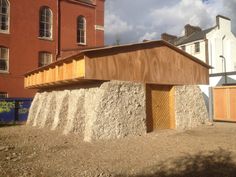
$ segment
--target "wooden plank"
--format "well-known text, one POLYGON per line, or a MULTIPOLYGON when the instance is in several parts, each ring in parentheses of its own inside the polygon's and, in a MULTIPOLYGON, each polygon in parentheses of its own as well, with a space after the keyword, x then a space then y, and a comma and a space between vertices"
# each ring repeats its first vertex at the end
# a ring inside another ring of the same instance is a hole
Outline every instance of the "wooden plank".
POLYGON ((140 48, 134 48, 131 52, 129 49, 125 49, 113 51, 91 52, 87 54, 85 69, 85 79, 102 80, 116 80, 133 81, 149 83, 170 85, 183 84, 208 84, 209 78, 208 68, 205 67, 183 55, 165 46, 161 46, 157 47, 151 47, 140 50, 140 48))
POLYGON ((85 60, 77 60, 76 63, 76 67, 77 71, 76 74, 76 78, 79 78, 85 76, 85 60))
POLYGON ((64 82, 68 83, 74 83, 75 79, 81 79, 85 74, 85 63, 84 59, 76 59, 69 62, 61 63, 58 65, 47 68, 45 70, 36 72, 29 75, 26 77, 27 84, 25 81, 25 87, 28 88, 39 88, 46 85, 50 86, 54 84, 57 85, 60 83, 64 84, 64 82))
POLYGON ((223 88, 219 89, 217 89, 213 88, 213 94, 214 102, 213 100, 214 114, 214 119, 217 120, 227 120, 229 119, 227 115, 227 90, 223 88))
POLYGON ((229 91, 229 104, 230 116, 229 114, 230 118, 228 118, 232 121, 236 121, 236 87, 232 88, 230 88, 229 91))
POLYGON ((175 87, 173 86, 170 91, 169 96, 170 103, 169 107, 170 111, 170 127, 171 129, 175 129, 176 127, 175 112, 175 87))

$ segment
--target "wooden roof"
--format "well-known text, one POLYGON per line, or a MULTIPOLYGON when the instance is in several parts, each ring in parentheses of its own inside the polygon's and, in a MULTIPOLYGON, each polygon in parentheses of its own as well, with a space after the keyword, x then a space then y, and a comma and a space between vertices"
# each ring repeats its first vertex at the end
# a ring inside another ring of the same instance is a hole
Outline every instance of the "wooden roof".
POLYGON ((81 51, 76 54, 55 62, 47 66, 42 67, 25 74, 25 88, 37 88, 67 84, 78 82, 82 80, 96 80, 100 81, 107 80, 116 80, 133 81, 146 83, 174 85, 187 84, 208 84, 209 76, 208 70, 210 66, 198 59, 187 53, 164 41, 147 41, 147 42, 123 45, 119 46, 111 46, 88 49, 81 51))

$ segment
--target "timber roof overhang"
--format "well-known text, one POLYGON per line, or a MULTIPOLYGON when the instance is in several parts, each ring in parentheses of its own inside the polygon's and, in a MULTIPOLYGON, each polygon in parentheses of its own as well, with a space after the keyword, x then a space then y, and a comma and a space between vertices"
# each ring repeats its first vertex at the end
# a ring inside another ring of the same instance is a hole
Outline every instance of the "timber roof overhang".
POLYGON ((212 67, 193 56, 165 41, 161 40, 159 41, 146 41, 146 42, 130 44, 114 46, 109 46, 86 49, 75 54, 62 59, 43 67, 36 69, 25 74, 25 88, 40 88, 43 86, 53 85, 53 83, 61 84, 58 78, 62 77, 64 81, 64 84, 70 81, 75 82, 81 80, 121 80, 134 81, 148 83, 173 84, 208 84, 209 73, 208 70, 212 67), (47 84, 39 84, 37 80, 41 81, 46 78, 47 80, 47 84), (176 80, 171 81, 175 76, 175 74, 183 75, 176 80), (191 75, 191 82, 188 82, 188 77, 184 75, 191 75), (45 71, 49 75, 54 75, 52 76, 45 76, 45 71), (62 72, 67 76, 60 76, 62 72), (184 77, 183 82, 181 81, 181 77, 184 77), (128 78, 130 74, 133 77, 128 78), (155 78, 160 74, 159 78, 155 78), (194 70, 192 74, 191 70, 194 70), (165 77, 167 81, 164 81, 165 77))
POLYGON ((132 50, 133 48, 137 48, 138 47, 140 49, 148 48, 151 46, 150 45, 154 47, 161 46, 163 45, 168 47, 176 51, 177 52, 182 54, 192 60, 205 67, 209 69, 210 69, 214 68, 204 62, 195 57, 180 49, 170 43, 163 40, 159 40, 157 41, 148 41, 140 43, 127 44, 123 45, 111 46, 98 47, 90 48, 83 50, 82 50, 75 54, 68 56, 65 57, 50 64, 36 69, 28 72, 24 75, 26 76, 35 72, 42 70, 47 69, 55 65, 62 64, 62 63, 70 61, 77 57, 80 57, 86 55, 100 53, 112 51, 115 51, 120 52, 121 49, 124 52, 132 50))

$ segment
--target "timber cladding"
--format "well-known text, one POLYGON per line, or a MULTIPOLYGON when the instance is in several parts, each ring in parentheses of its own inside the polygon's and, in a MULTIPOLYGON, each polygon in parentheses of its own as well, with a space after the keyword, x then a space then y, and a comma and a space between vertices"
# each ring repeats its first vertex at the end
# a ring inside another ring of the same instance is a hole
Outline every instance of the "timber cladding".
POLYGON ((142 49, 138 46, 131 48, 124 49, 110 50, 91 52, 86 54, 85 77, 86 79, 101 80, 115 80, 134 81, 148 83, 154 83, 170 85, 199 84, 208 84, 208 68, 190 59, 182 54, 177 52, 173 50, 167 46, 152 46, 152 45, 142 49))
POLYGON ((217 87, 213 88, 213 97, 214 115, 214 120, 223 121, 229 121, 236 122, 236 96, 235 98, 236 92, 236 87, 234 86, 224 86, 220 87, 217 87))
POLYGON ((49 65, 30 72, 25 75, 25 88, 40 88, 50 86, 58 86, 66 83, 69 84, 80 83, 85 80, 102 81, 114 80, 138 82, 150 84, 169 85, 184 85, 205 84, 209 84, 209 75, 208 71, 210 66, 194 57, 164 41, 153 41, 149 42, 119 46, 118 46, 89 49, 83 51, 73 56, 68 57, 63 60, 59 60, 49 65))

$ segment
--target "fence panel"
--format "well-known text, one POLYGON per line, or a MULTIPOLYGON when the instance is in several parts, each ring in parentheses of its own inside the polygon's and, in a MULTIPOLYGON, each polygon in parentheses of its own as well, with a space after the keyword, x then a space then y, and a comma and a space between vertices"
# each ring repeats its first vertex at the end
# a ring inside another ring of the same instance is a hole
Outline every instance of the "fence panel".
POLYGON ((213 88, 213 100, 214 116, 214 120, 227 121, 235 121, 236 123, 236 86, 224 86, 220 87, 217 87, 213 88))

